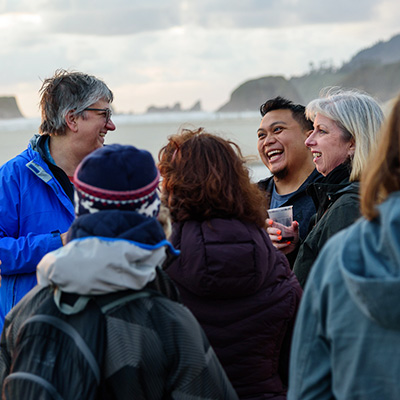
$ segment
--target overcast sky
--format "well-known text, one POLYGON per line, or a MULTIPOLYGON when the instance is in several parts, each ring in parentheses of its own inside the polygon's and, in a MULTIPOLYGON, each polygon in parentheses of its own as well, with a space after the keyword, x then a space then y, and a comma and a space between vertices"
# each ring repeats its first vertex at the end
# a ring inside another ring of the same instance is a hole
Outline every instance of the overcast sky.
POLYGON ((230 93, 240 84, 247 80, 268 75, 283 75, 287 78, 307 72, 311 62, 318 66, 321 61, 327 61, 338 67, 358 51, 400 33, 400 0, 142 0, 0 0, 0 95, 15 95, 25 116, 38 116, 38 92, 42 80, 52 75, 59 68, 83 71, 101 77, 115 93, 114 107, 117 111, 140 113, 145 111, 149 105, 170 106, 179 101, 184 109, 190 107, 200 99, 204 110, 213 111, 229 100, 230 93))

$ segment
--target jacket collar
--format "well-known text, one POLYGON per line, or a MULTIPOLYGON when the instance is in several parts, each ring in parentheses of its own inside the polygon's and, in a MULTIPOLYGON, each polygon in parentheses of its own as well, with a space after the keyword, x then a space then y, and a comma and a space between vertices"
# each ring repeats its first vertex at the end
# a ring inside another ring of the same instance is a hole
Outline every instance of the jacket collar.
MULTIPOLYGON (((315 169, 312 172, 297 190, 296 190, 294 195, 290 199, 290 205, 298 196, 302 196, 307 189, 309 185, 313 183, 321 180, 322 175, 315 169)), ((274 184, 273 175, 263 180, 261 180, 257 183, 259 188, 266 193, 267 200, 269 206, 274 184)), ((281 206, 283 206, 287 203, 285 203, 281 206)))
MULTIPOLYGON (((347 191, 346 190, 351 184, 349 180, 350 174, 348 163, 345 163, 338 166, 325 177, 318 181, 310 184, 307 188, 307 193, 312 199, 318 212, 319 212, 321 208, 325 210, 327 208, 327 204, 335 200, 347 191)), ((352 185, 352 190, 358 190, 358 185, 352 185)))

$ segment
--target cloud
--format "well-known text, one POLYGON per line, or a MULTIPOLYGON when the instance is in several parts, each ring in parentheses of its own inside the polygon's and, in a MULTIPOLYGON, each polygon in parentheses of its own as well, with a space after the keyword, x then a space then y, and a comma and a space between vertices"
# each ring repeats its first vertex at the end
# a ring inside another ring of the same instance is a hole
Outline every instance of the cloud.
POLYGON ((311 61, 316 65, 325 60, 331 60, 337 67, 361 49, 370 46, 379 40, 388 40, 398 29, 399 13, 398 0, 336 0, 332 3, 318 0, 150 0, 144 1, 128 0, 0 0, 0 33, 2 40, 0 51, 0 64, 3 70, 0 76, 1 94, 16 94, 24 111, 31 108, 27 115, 37 113, 38 92, 42 80, 50 76, 59 68, 73 69, 91 73, 103 79, 115 93, 115 108, 120 111, 145 111, 150 104, 161 106, 181 102, 184 108, 191 107, 196 100, 201 99, 205 110, 214 110, 228 100, 231 92, 244 81, 268 75, 283 75, 288 77, 305 73, 311 61))
POLYGON ((68 10, 63 13, 53 12, 43 14, 45 24, 50 32, 105 36, 114 35, 126 35, 149 31, 156 31, 165 30, 180 24, 179 12, 166 6, 155 9, 127 7, 121 8, 90 10, 83 9, 78 12, 75 10, 68 10))
POLYGON ((0 7, 1 13, 14 12, 34 13, 42 17, 44 29, 50 32, 101 36, 137 34, 143 32, 167 30, 174 27, 199 27, 217 29, 240 29, 271 28, 297 26, 312 23, 318 24, 322 23, 353 22, 362 21, 373 17, 378 3, 374 0, 355 1, 340 0, 325 2, 318 0, 204 0, 200 1, 178 0, 146 0, 146 2, 130 0, 72 0, 68 1, 56 0, 15 0, 6 2, 6 6, 0 7))
POLYGON ((191 2, 185 10, 186 18, 183 20, 188 20, 192 23, 200 26, 214 28, 271 28, 297 26, 312 23, 356 22, 371 18, 377 5, 375 0, 356 1, 340 0, 326 2, 318 0, 250 0, 246 1, 236 0, 223 0, 219 1, 209 0, 204 0, 200 2, 191 2))
POLYGON ((72 0, 68 1, 54 0, 13 0, 0 7, 0 14, 21 13, 38 15, 43 21, 43 27, 50 33, 63 33, 89 35, 98 35, 102 36, 135 34, 140 32, 164 30, 181 24, 180 14, 181 0, 171 0, 167 2, 159 0, 136 1, 124 0, 99 0, 95 1, 89 0, 72 0))

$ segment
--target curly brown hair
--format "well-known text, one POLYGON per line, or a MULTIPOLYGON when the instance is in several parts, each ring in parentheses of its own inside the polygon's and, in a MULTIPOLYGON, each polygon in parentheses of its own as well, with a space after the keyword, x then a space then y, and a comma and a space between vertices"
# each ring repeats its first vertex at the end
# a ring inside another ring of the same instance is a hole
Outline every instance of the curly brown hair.
POLYGON ((182 129, 180 133, 171 136, 167 145, 162 148, 159 153, 159 167, 162 178, 162 201, 170 209, 172 220, 176 222, 191 220, 203 221, 215 218, 231 218, 254 223, 261 227, 265 226, 265 220, 267 216, 265 196, 257 186, 250 181, 249 172, 245 164, 245 160, 238 145, 233 142, 212 134, 205 132, 202 127, 196 130, 182 129))

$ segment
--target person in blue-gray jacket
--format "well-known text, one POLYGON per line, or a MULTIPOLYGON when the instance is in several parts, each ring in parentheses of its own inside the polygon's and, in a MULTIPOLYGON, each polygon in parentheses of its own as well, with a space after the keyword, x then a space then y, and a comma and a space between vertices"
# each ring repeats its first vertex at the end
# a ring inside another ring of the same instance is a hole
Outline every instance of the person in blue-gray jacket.
POLYGON ((363 217, 349 227, 336 234, 327 242, 312 268, 305 290, 297 317, 292 343, 288 400, 313 400, 336 399, 351 400, 400 399, 400 365, 399 361, 400 347, 400 156, 400 97, 398 97, 388 121, 382 131, 378 148, 368 160, 368 166, 361 177, 361 209, 363 217))
POLYGON ((115 130, 115 126, 111 119, 111 111, 110 104, 113 100, 113 94, 104 82, 93 76, 82 73, 57 70, 53 77, 44 80, 40 93, 41 123, 38 134, 31 139, 27 149, 0 167, 0 247, 1 273, 2 279, 0 291, 0 331, 3 326, 5 316, 10 310, 36 283, 36 266, 45 254, 60 247, 65 243, 66 233, 74 218, 72 177, 77 166, 84 157, 96 149, 102 147, 107 132, 115 130))

